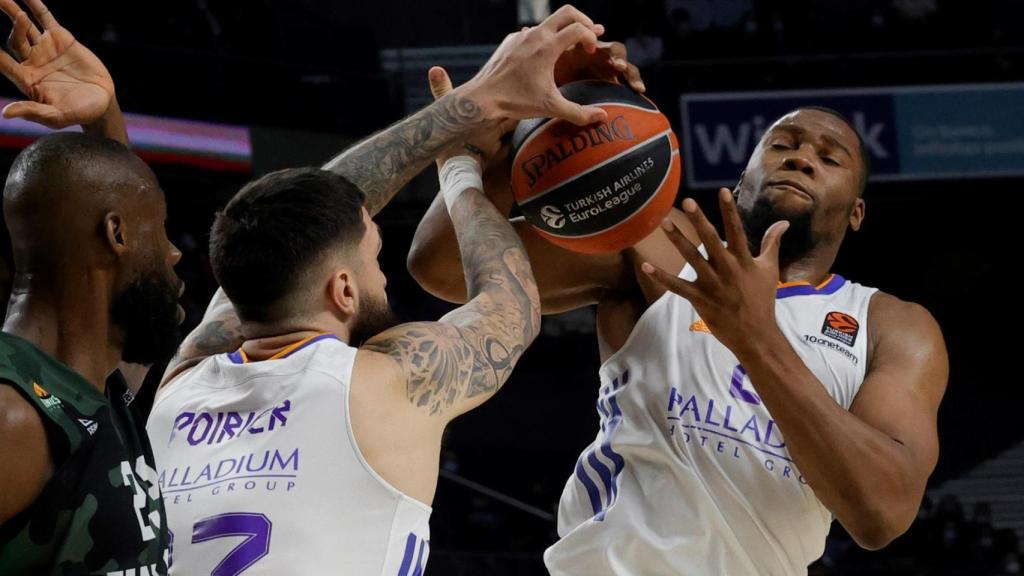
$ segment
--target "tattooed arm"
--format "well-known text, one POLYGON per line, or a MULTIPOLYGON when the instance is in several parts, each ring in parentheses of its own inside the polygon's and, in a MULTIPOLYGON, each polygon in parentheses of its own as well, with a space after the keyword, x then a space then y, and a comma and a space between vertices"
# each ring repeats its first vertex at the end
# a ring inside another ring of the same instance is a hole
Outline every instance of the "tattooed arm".
POLYGON ((462 94, 452 93, 446 98, 439 100, 421 111, 362 141, 325 164, 323 168, 344 176, 366 194, 366 208, 372 217, 377 214, 405 184, 432 162, 436 156, 486 123, 482 110, 474 100, 462 94))
POLYGON ((605 30, 574 7, 567 5, 555 12, 539 25, 508 36, 474 78, 414 115, 357 144, 325 164, 322 168, 343 175, 367 195, 366 207, 372 217, 379 212, 398 191, 442 152, 468 140, 471 133, 510 118, 557 117, 582 125, 606 119, 606 112, 601 108, 576 104, 565 99, 557 89, 554 78, 556 61, 569 49, 577 46, 589 53, 598 49, 597 37, 605 30))
MULTIPOLYGON (((450 146, 461 131, 484 125, 483 116, 477 106, 465 96, 452 94, 448 101, 440 101, 380 133, 365 140, 329 162, 322 168, 339 173, 361 188, 367 196, 365 206, 372 216, 377 213, 405 183, 417 173, 444 148, 450 146)), ((185 339, 164 373, 161 388, 208 356, 232 351, 238 348, 244 340, 239 319, 222 289, 218 289, 210 303, 202 321, 185 339)))
POLYGON ((405 390, 405 396, 409 403, 444 422, 481 404, 502 386, 525 349, 538 334, 540 325, 539 295, 522 243, 504 216, 475 188, 464 192, 453 207, 452 216, 458 238, 470 301, 437 321, 404 324, 377 335, 364 345, 363 350, 380 353, 389 357, 405 390))
MULTIPOLYGON (((560 94, 554 82, 554 64, 568 48, 579 45, 585 50, 596 49, 598 36, 604 29, 572 6, 564 6, 538 26, 508 36, 473 79, 423 110, 354 146, 322 167, 344 176, 363 190, 367 197, 365 206, 372 216, 378 212, 400 188, 444 150, 455 146, 476 130, 497 125, 507 118, 558 117, 582 124, 605 119, 607 114, 600 108, 572 103, 560 94)), ((239 321, 223 292, 218 291, 199 327, 188 336, 165 373, 162 386, 206 356, 230 351, 243 342, 239 321)), ((521 352, 509 347, 510 369, 521 352)), ((523 257, 527 282, 532 286, 533 278, 523 257)), ((486 255, 503 261, 508 255, 496 253, 486 255)), ((472 303, 475 308, 488 308, 489 302, 472 303)), ((504 299, 492 297, 498 306, 504 306, 504 299)), ((461 319, 454 318, 451 326, 460 326, 461 319)))
POLYGON ((193 367, 206 357, 217 354, 226 353, 236 350, 244 341, 239 320, 231 304, 222 289, 218 288, 209 305, 199 326, 188 335, 179 347, 178 351, 168 364, 161 383, 161 388, 182 373, 193 367))

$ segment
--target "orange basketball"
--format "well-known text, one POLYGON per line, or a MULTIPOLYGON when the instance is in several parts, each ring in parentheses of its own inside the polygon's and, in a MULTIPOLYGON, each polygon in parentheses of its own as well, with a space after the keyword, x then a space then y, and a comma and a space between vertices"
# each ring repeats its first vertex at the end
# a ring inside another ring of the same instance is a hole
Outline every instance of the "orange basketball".
POLYGON ((622 85, 599 81, 584 81, 565 85, 561 91, 568 99, 581 104, 599 106, 607 111, 608 121, 581 127, 566 121, 549 119, 528 119, 520 122, 513 135, 514 156, 511 181, 513 194, 525 217, 541 236, 555 244, 577 252, 594 253, 618 251, 631 246, 651 233, 671 209, 680 183, 681 165, 677 139, 666 118, 650 100, 622 85))

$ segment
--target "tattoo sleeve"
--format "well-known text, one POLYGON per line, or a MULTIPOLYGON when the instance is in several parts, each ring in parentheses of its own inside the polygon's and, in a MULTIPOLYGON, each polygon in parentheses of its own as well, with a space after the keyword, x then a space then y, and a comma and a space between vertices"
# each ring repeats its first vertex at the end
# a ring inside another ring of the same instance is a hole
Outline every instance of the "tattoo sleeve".
POLYGON ((231 352, 238 348, 244 340, 241 329, 241 324, 231 304, 222 289, 218 289, 212 299, 200 324, 184 339, 177 352, 168 365, 161 384, 165 384, 171 379, 208 356, 231 352))
POLYGON ((380 211, 402 187, 446 149, 455 145, 467 135, 484 124, 484 117, 478 104, 454 91, 415 114, 356 144, 327 163, 322 167, 341 175, 360 188, 367 196, 366 207, 371 216, 380 211))
POLYGON ((522 243, 508 221, 478 190, 466 190, 451 211, 460 247, 470 300, 435 323, 424 322, 401 325, 372 338, 364 348, 389 355, 407 377, 406 392, 410 402, 434 415, 453 417, 481 403, 495 393, 505 382, 525 349, 538 334, 540 326, 540 302, 535 280, 522 243))

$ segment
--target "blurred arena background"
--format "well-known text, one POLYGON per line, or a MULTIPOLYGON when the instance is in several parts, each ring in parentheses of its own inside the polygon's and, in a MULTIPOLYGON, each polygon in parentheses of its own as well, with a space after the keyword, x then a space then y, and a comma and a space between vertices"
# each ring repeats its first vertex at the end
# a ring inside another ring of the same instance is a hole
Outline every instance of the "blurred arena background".
MULTIPOLYGON (((604 38, 627 42, 632 62, 641 66, 649 95, 673 121, 685 151, 683 195, 693 195, 710 211, 715 186, 734 183, 759 130, 790 104, 816 101, 851 115, 873 151, 876 177, 868 187, 866 227, 844 247, 836 272, 925 305, 940 320, 950 349, 952 377, 940 417, 941 456, 918 520, 908 533, 881 552, 863 552, 835 525, 824 558, 811 568, 811 574, 1003 575, 1021 573, 1024 508, 1024 384, 1020 372, 1019 288, 1014 277, 1020 258, 1024 178, 1024 5, 1020 0, 632 0, 581 0, 575 4, 609 29, 604 38)), ((447 67, 457 81, 468 78, 506 34, 562 3, 524 0, 172 0, 50 0, 50 9, 112 70, 122 108, 132 114, 132 140, 156 171, 167 194, 172 238, 185 254, 178 270, 188 284, 186 330, 194 326, 215 286, 206 258, 207 235, 214 213, 248 178, 280 167, 320 163, 353 142, 427 102, 426 69, 435 63, 447 67)), ((543 333, 497 398, 451 425, 442 458, 444 470, 434 505, 430 574, 543 575, 540 552, 556 538, 553 516, 562 485, 596 430, 597 355, 591 311, 546 318, 543 333)), ((393 305, 404 320, 436 318, 450 307, 424 293, 406 273, 405 260, 413 230, 436 189, 436 175, 428 169, 377 218, 387 237, 381 257, 393 305)), ((37 134, 28 124, 0 121, 0 161, 5 171, 18 150, 37 134)), ((3 82, 0 96, 17 97, 15 87, 3 82)), ((9 257, 0 278, 9 290, 9 257)))

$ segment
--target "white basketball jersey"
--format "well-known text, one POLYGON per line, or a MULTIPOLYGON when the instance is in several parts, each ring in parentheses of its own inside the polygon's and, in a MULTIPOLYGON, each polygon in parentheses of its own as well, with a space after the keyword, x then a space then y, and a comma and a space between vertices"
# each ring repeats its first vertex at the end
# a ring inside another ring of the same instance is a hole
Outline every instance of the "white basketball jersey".
MULTIPOLYGON (((801 476, 787 450, 785 441, 736 357, 710 333, 688 300, 667 292, 644 313, 624 346, 600 368, 601 387, 597 404, 601 422, 597 438, 581 455, 561 497, 558 519, 559 540, 545 552, 545 561, 553 576, 629 575, 752 576, 807 574, 807 566, 822 555, 832 517, 801 476)), ((782 285, 777 292, 776 320, 789 342, 837 403, 848 410, 864 378, 867 349, 867 319, 870 300, 876 290, 851 283, 836 275, 817 287, 808 284, 782 285)), ((680 276, 693 280, 695 272, 687 265, 680 276)))
POLYGON ((172 539, 171 574, 198 576, 349 574, 353 575, 420 576, 429 555, 429 507, 401 493, 376 474, 361 455, 353 434, 349 414, 349 390, 356 350, 330 334, 295 344, 269 360, 249 363, 241 351, 208 358, 175 380, 155 402, 147 428, 153 446, 172 539))

